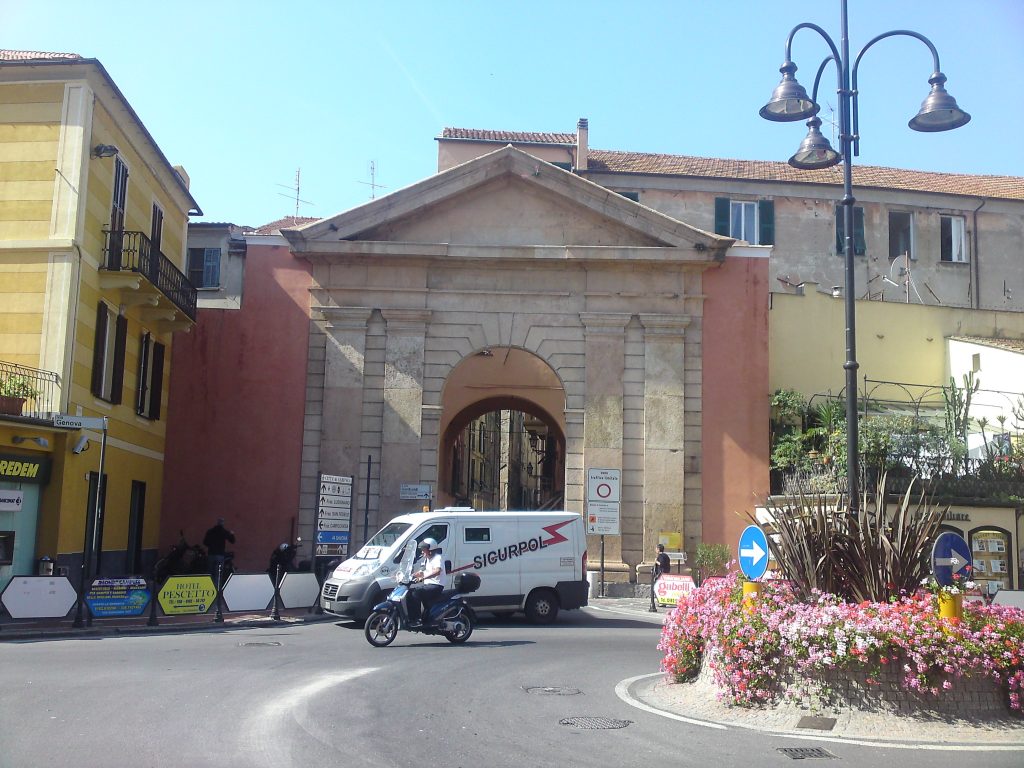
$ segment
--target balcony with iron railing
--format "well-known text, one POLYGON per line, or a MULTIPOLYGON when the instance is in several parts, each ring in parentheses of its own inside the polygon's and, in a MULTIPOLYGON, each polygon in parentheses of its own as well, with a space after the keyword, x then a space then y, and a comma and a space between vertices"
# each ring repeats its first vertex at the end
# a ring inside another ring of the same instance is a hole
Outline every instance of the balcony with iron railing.
POLYGON ((60 386, 58 373, 32 368, 0 360, 0 419, 7 417, 16 417, 22 419, 48 420, 59 411, 60 386))
POLYGON ((143 232, 116 230, 105 232, 104 260, 101 268, 108 272, 132 272, 142 275, 179 310, 192 321, 196 320, 197 291, 185 275, 163 253, 152 247, 152 241, 143 232))

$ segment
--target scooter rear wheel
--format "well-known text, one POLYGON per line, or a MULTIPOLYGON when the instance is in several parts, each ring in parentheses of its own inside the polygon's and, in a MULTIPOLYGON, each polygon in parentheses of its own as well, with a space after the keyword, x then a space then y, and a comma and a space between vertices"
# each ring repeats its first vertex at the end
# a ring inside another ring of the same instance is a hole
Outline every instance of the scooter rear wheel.
POLYGON ((472 617, 464 611, 460 611, 454 618, 446 621, 453 621, 457 623, 457 628, 452 631, 448 631, 443 633, 446 639, 453 644, 460 644, 466 642, 472 634, 474 627, 472 617))
POLYGON ((399 627, 398 618, 390 613, 383 611, 374 611, 365 622, 364 634, 368 642, 375 647, 384 647, 392 643, 397 635, 399 627))

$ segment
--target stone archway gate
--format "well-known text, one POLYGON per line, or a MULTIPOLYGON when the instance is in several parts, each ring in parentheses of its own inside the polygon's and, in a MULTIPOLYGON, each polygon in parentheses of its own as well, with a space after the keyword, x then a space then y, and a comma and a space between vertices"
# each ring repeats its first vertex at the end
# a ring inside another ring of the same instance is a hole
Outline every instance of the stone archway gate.
POLYGON ((400 500, 401 483, 438 483, 442 391, 447 375, 466 357, 491 347, 520 347, 545 361, 563 383, 566 448, 565 502, 567 509, 583 513, 586 468, 622 469, 621 537, 607 541, 606 558, 624 570, 642 561, 661 531, 681 532, 689 550, 701 539, 701 384, 702 273, 722 260, 732 240, 698 230, 509 146, 345 213, 283 233, 296 255, 312 262, 311 321, 300 527, 306 533, 314 526, 317 472, 355 476, 353 543, 361 543, 367 456, 381 469, 370 476, 370 532, 395 514, 417 510, 420 502, 400 500))

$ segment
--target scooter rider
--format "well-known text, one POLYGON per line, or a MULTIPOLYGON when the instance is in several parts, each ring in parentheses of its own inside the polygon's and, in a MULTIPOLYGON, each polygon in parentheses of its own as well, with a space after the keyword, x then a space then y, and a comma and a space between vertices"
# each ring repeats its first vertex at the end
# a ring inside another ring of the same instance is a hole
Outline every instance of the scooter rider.
POLYGON ((420 623, 421 618, 442 593, 445 585, 445 577, 443 560, 436 541, 429 537, 420 542, 420 547, 423 557, 423 568, 413 574, 414 583, 410 588, 407 598, 407 606, 410 623, 415 624, 420 623))

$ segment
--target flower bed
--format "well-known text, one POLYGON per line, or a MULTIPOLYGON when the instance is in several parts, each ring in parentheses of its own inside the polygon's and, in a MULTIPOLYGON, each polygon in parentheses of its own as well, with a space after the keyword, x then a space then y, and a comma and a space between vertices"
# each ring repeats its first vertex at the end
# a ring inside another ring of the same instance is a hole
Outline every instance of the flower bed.
POLYGON ((969 698, 980 714, 990 709, 985 691, 995 690, 1010 709, 1021 712, 1024 689, 1024 611, 1005 607, 966 605, 962 621, 939 620, 933 595, 923 593, 884 603, 845 604, 830 594, 816 594, 811 602, 799 603, 785 582, 764 582, 759 598, 748 608, 743 607, 739 575, 734 574, 715 580, 690 593, 667 617, 658 648, 665 653, 661 668, 681 682, 703 672, 712 677, 720 698, 727 703, 745 706, 770 704, 785 699, 834 705, 840 698, 853 706, 885 706, 900 711, 928 708, 946 713, 948 701, 969 698))

